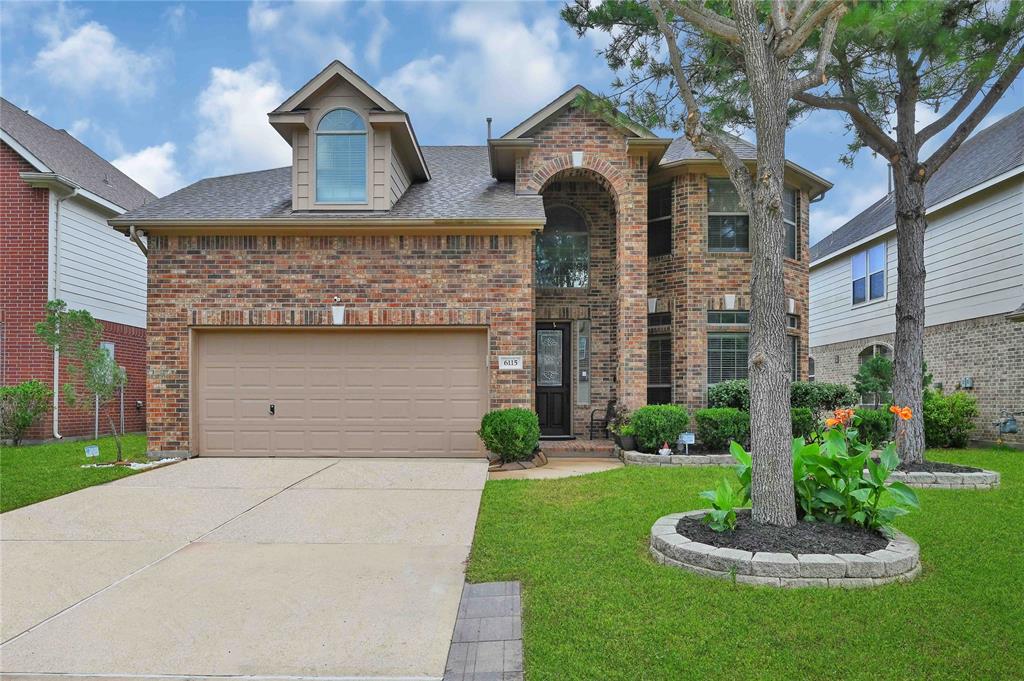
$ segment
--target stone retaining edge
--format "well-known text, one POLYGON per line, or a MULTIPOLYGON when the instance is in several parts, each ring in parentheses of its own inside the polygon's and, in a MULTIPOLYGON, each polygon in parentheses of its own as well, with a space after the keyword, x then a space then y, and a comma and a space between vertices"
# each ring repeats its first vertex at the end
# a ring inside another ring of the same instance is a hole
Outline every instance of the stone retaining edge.
POLYGON ((676 525, 682 517, 704 517, 706 509, 668 515, 659 519, 651 528, 650 549, 652 557, 659 563, 714 578, 733 579, 739 583, 794 588, 815 586, 824 587, 859 588, 909 581, 917 577, 921 571, 918 543, 897 530, 886 547, 867 554, 798 554, 742 551, 728 548, 717 548, 707 544, 692 541, 676 531, 676 525))
POLYGON ((895 471, 890 474, 889 481, 899 481, 915 488, 977 489, 994 489, 1000 485, 1000 475, 997 471, 984 470, 977 472, 915 472, 895 471))
POLYGON ((634 451, 622 450, 620 457, 625 465, 676 467, 713 466, 728 466, 736 463, 731 454, 685 455, 675 455, 665 456, 634 451))

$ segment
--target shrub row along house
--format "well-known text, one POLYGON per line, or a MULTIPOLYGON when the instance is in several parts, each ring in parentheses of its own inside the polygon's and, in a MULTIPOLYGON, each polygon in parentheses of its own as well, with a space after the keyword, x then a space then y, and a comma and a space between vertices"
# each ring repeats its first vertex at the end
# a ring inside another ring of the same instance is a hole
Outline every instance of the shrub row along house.
MULTIPOLYGON (((122 427, 129 431, 145 430, 146 296, 147 261, 134 244, 111 230, 106 220, 157 198, 62 129, 56 130, 4 99, 0 99, 0 255, 0 385, 14 385, 34 378, 52 388, 67 382, 67 359, 59 359, 35 334, 35 325, 44 319, 48 299, 64 299, 72 309, 85 309, 102 322, 104 347, 127 372, 122 427)), ((25 435, 32 439, 93 435, 97 418, 92 403, 71 408, 61 402, 59 386, 54 392, 53 410, 25 435)))
MULTIPOLYGON (((719 164, 681 140, 665 139, 616 117, 607 118, 576 105, 583 88, 576 86, 499 138, 488 135, 486 146, 421 147, 407 114, 345 66, 335 61, 269 114, 269 123, 293 147, 291 167, 204 180, 109 221, 121 232, 146 232, 149 248, 149 447, 153 452, 227 455, 478 456, 480 416, 490 408, 520 406, 537 410, 545 437, 586 437, 591 413, 614 400, 627 409, 662 401, 703 407, 708 384, 746 375, 749 267, 747 218, 719 164)), ((787 250, 785 263, 792 373, 806 377, 808 248, 808 204, 831 185, 796 165, 787 165, 787 250)), ((754 148, 737 138, 738 153, 754 162, 754 148)))
MULTIPOLYGON (((1023 108, 988 127, 963 144, 926 185, 928 225, 925 237, 926 303, 925 359, 936 388, 965 391, 978 400, 975 439, 1024 444, 1024 434, 1001 433, 995 424, 1004 412, 1024 412, 1024 293, 1024 112, 1023 108)), ((876 355, 891 356, 893 351, 897 284, 897 249, 893 194, 887 195, 811 248, 810 307, 811 373, 816 380, 849 383, 859 364, 876 355)))

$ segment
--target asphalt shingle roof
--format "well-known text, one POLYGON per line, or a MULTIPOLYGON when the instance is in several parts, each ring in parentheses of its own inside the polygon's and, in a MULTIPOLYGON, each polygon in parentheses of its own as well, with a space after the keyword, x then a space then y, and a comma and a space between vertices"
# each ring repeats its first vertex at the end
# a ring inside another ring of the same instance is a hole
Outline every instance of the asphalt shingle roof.
MULTIPOLYGON (((674 140, 666 151, 660 162, 662 166, 681 161, 700 160, 715 160, 714 156, 708 152, 695 150, 691 143, 684 137, 679 137, 674 140)), ((725 140, 742 160, 756 160, 756 147, 739 137, 732 135, 724 135, 725 140)))
MULTIPOLYGON (((976 134, 961 145, 928 182, 925 188, 925 205, 930 207, 1024 164, 1024 107, 976 134)), ((812 262, 871 236, 895 223, 894 195, 890 194, 882 198, 810 248, 812 262)))
POLYGON ((291 166, 267 170, 205 179, 119 217, 118 221, 137 220, 224 220, 277 219, 311 221, 342 218, 359 219, 399 219, 520 218, 544 220, 543 202, 540 196, 516 196, 513 183, 494 180, 490 175, 487 146, 423 146, 422 152, 432 172, 431 180, 413 184, 389 211, 332 212, 291 211, 291 166))
POLYGON ((54 129, 7 100, 0 97, 0 128, 48 167, 50 171, 67 178, 81 187, 127 210, 133 209, 155 200, 156 196, 144 188, 72 136, 67 131, 54 129))

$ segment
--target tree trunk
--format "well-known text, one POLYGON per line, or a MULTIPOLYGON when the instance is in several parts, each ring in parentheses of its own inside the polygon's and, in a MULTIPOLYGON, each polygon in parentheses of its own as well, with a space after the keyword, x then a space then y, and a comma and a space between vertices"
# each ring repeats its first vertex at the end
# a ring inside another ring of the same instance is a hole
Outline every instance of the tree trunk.
POLYGON ((924 461, 923 382, 925 307, 925 279, 924 244, 926 223, 924 197, 924 182, 917 173, 916 164, 907 163, 908 167, 894 169, 896 174, 895 190, 898 263, 893 393, 894 404, 910 407, 914 415, 909 421, 896 420, 896 436, 900 458, 904 464, 924 461))
POLYGON ((754 179, 753 205, 749 206, 751 263, 750 286, 751 291, 748 369, 750 393, 750 421, 752 468, 752 518, 755 522, 784 527, 794 526, 797 522, 792 467, 790 393, 790 369, 786 343, 786 316, 783 261, 785 231, 782 213, 782 197, 785 163, 785 139, 789 98, 788 61, 779 60, 757 32, 753 11, 743 6, 738 19, 746 45, 747 71, 755 117, 757 141, 757 173, 754 179))
POLYGON ((117 456, 116 462, 119 463, 123 461, 123 455, 121 442, 118 433, 113 417, 108 414, 108 419, 110 426, 112 435, 115 441, 117 456))

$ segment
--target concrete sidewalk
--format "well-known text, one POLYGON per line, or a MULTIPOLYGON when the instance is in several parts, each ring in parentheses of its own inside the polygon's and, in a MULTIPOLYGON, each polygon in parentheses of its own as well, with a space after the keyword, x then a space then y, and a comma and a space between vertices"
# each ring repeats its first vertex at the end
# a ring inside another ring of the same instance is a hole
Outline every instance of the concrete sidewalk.
POLYGON ((46 674, 107 676, 357 678, 441 678, 445 668, 486 469, 484 460, 256 459, 195 459, 33 505, 0 516, 2 575, 0 670, 4 676, 46 674))

